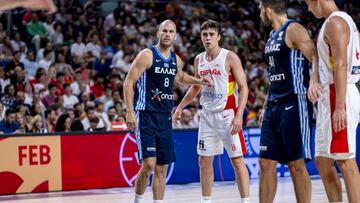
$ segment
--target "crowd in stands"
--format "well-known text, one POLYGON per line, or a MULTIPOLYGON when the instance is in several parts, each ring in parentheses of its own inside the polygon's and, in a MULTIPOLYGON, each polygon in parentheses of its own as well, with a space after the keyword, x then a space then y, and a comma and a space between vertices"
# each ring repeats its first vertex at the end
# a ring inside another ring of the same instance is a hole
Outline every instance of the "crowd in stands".
MULTIPOLYGON (((184 70, 193 76, 193 58, 203 50, 199 32, 201 23, 207 19, 213 19, 221 22, 223 26, 223 36, 220 46, 234 51, 240 56, 246 73, 250 92, 244 119, 244 126, 258 127, 257 118, 266 96, 268 81, 263 52, 269 29, 262 26, 259 16, 258 4, 253 1, 238 1, 218 0, 211 3, 186 0, 179 2, 151 2, 142 3, 131 1, 126 2, 112 1, 105 2, 97 1, 87 1, 83 4, 76 0, 57 0, 58 12, 52 15, 44 11, 34 11, 19 9, 2 13, 0 19, 0 134, 15 133, 42 133, 88 131, 104 131, 127 129, 124 125, 126 110, 123 103, 122 84, 132 61, 139 51, 156 43, 156 33, 159 23, 166 19, 171 19, 176 23, 178 34, 174 50, 184 61, 184 70)), ((303 2, 291 1, 288 14, 304 23, 312 37, 316 36, 319 21, 314 20, 307 11, 303 2)), ((182 118, 174 128, 197 128, 199 104, 197 99, 183 111, 182 118)), ((176 107, 189 87, 176 83, 174 101, 176 107)), ((347 3, 344 8, 352 15, 356 22, 360 22, 360 13, 347 3)))

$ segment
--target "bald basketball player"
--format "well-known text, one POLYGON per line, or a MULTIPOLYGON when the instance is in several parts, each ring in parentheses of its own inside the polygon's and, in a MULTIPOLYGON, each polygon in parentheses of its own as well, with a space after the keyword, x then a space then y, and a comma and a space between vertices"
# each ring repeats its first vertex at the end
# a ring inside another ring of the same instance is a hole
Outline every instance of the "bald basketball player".
POLYGON ((356 129, 359 123, 360 107, 360 96, 355 84, 360 80, 360 50, 359 33, 353 19, 346 13, 339 10, 334 0, 306 0, 309 10, 318 18, 326 18, 319 32, 317 43, 317 50, 319 58, 319 64, 318 71, 314 72, 312 77, 314 78, 308 94, 310 101, 317 102, 318 112, 316 120, 315 149, 316 165, 326 190, 327 195, 329 202, 342 202, 342 190, 340 180, 334 165, 335 160, 343 176, 347 193, 348 199, 350 203, 360 202, 360 181, 359 170, 355 159, 356 153, 356 129))
POLYGON ((134 202, 139 203, 143 202, 143 197, 151 172, 154 171, 154 175, 152 184, 153 200, 154 203, 163 203, 166 181, 167 165, 175 161, 175 155, 172 134, 171 113, 173 106, 174 93, 173 95, 174 78, 185 84, 206 85, 212 85, 211 79, 204 77, 200 79, 187 75, 182 71, 183 63, 181 59, 171 50, 176 37, 176 26, 172 20, 166 20, 160 24, 157 34, 158 42, 155 46, 142 50, 137 56, 133 62, 124 83, 124 95, 127 112, 126 120, 129 127, 135 130, 138 147, 138 154, 142 165, 135 182, 135 197, 134 202))

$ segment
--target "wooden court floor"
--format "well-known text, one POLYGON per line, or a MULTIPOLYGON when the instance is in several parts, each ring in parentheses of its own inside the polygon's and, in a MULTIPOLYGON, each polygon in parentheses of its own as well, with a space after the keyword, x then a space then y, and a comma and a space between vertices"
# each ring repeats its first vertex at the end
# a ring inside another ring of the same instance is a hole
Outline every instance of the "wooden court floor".
MULTIPOLYGON (((16 195, 0 196, 0 202, 5 203, 88 203, 132 203, 133 199, 133 188, 113 188, 109 189, 85 190, 80 191, 41 193, 37 194, 24 194, 16 195)), ((168 184, 164 203, 200 203, 200 188, 199 183, 190 183, 192 184, 176 185, 169 185, 168 184)), ((236 186, 234 182, 215 182, 213 189, 213 203, 239 203, 240 201, 236 186)), ((290 178, 279 179, 276 197, 274 203, 296 203, 292 183, 290 178)), ((326 195, 321 180, 317 177, 312 177, 312 184, 313 188, 312 199, 312 203, 327 203, 326 195)), ((251 203, 258 203, 258 180, 252 180, 250 185, 251 199, 251 203)), ((152 203, 152 196, 149 188, 145 195, 145 203, 152 203)), ((343 186, 343 194, 344 202, 347 202, 346 194, 343 186)))

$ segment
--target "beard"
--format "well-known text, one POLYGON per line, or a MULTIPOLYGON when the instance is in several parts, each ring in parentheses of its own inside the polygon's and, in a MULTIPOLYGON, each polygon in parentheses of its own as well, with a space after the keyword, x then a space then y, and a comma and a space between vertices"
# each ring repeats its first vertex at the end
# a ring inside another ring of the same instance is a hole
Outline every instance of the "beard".
POLYGON ((270 18, 266 15, 264 15, 264 18, 263 16, 262 20, 265 26, 269 26, 272 25, 272 22, 270 18))

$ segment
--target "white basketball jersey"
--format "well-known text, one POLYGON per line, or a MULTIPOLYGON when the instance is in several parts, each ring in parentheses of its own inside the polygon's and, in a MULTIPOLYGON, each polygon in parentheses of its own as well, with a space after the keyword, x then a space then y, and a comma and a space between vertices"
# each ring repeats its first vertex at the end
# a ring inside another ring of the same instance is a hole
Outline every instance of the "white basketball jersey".
POLYGON ((219 54, 214 60, 210 61, 206 60, 206 53, 202 52, 199 56, 199 61, 197 69, 198 73, 201 77, 206 76, 210 76, 213 81, 214 85, 210 87, 208 86, 202 86, 201 96, 200 99, 200 103, 205 110, 213 112, 217 112, 221 111, 225 109, 232 109, 236 108, 236 101, 234 93, 235 91, 235 82, 234 78, 231 73, 229 74, 227 73, 225 65, 227 55, 229 51, 222 48, 219 54))
POLYGON ((350 84, 356 83, 360 78, 360 49, 359 34, 356 25, 351 17, 347 13, 339 11, 335 11, 326 19, 321 28, 318 38, 317 44, 317 48, 319 56, 319 75, 321 84, 327 85, 335 83, 334 82, 333 74, 334 70, 334 60, 329 46, 324 40, 325 28, 329 20, 333 16, 338 16, 342 18, 346 21, 348 25, 350 30, 350 34, 349 43, 347 47, 347 61, 348 65, 347 72, 347 83, 350 84))

